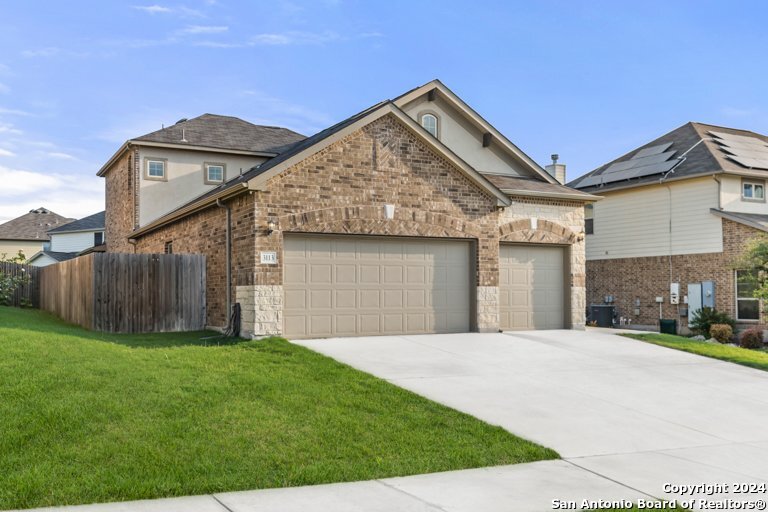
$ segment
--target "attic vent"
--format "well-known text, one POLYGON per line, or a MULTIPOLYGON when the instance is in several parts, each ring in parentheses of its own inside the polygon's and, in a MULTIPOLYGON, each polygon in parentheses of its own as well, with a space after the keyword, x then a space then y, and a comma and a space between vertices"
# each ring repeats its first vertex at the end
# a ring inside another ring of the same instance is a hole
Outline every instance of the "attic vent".
POLYGON ((175 124, 178 124, 188 121, 188 118, 182 118, 178 120, 175 124))
POLYGON ((30 213, 41 214, 49 214, 50 212, 46 209, 41 207, 41 208, 30 210, 30 213))

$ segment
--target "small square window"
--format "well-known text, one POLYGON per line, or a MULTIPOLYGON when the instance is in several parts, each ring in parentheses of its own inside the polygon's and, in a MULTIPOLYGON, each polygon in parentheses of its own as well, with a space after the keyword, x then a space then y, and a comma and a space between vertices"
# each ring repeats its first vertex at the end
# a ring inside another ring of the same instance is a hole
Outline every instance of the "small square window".
POLYGON ((742 198, 746 200, 757 201, 765 201, 765 187, 764 183, 758 182, 746 182, 746 181, 742 183, 742 198))
POLYGON ((104 242, 104 233, 102 232, 96 232, 98 233, 94 233, 94 246, 98 246, 103 244, 104 242))
POLYGON ((214 184, 223 183, 225 176, 225 165, 216 163, 207 163, 204 165, 205 169, 205 182, 208 184, 214 184))
POLYGON ((161 178, 165 176, 165 162, 161 161, 148 161, 148 175, 151 177, 157 177, 161 178))
POLYGON ((164 245, 164 253, 167 254, 173 254, 173 242, 171 241, 166 241, 164 245))

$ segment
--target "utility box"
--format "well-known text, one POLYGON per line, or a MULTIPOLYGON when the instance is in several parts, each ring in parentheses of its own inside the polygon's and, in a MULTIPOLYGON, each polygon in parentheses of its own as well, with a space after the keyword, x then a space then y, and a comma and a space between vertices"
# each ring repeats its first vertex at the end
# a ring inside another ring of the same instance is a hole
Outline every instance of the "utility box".
POLYGON ((592 305, 590 313, 592 321, 595 321, 598 327, 613 327, 613 320, 615 313, 615 306, 609 305, 592 305))
POLYGON ((660 333, 676 335, 677 333, 677 319, 660 319, 659 321, 660 333))

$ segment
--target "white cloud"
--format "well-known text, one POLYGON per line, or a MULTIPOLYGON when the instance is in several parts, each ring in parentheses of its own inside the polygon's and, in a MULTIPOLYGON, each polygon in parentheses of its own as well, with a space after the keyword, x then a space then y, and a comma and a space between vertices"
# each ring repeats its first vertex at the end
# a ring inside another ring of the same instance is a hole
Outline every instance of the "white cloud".
POLYGON ((0 189, 0 221, 15 218, 35 208, 43 206, 61 215, 74 218, 78 218, 95 213, 104 209, 104 184, 102 179, 89 175, 46 173, 16 169, 0 166, 0 180, 4 185, 0 189))
POLYGON ((18 170, 0 166, 0 182, 3 186, 0 190, 0 198, 8 198, 30 193, 40 188, 59 188, 62 184, 61 180, 49 175, 28 171, 18 170))
POLYGON ((62 49, 57 47, 48 47, 32 50, 28 50, 22 51, 22 56, 31 58, 32 57, 50 57, 59 55, 62 51, 62 49))
POLYGON ((23 133, 21 130, 14 128, 13 124, 4 123, 0 122, 0 133, 11 134, 20 135, 23 133))
POLYGON ((288 31, 280 33, 268 33, 258 34, 252 37, 250 42, 255 45, 316 45, 330 42, 342 39, 337 33, 331 31, 327 31, 319 33, 295 31, 288 31))
POLYGON ((158 5, 154 5, 144 6, 132 6, 134 9, 143 11, 149 13, 149 14, 168 13, 172 12, 172 9, 168 7, 158 5))
POLYGON ((1 148, 0 149, 0 157, 11 157, 16 156, 15 153, 12 152, 8 150, 1 148))
POLYGON ((229 26, 210 26, 192 25, 180 30, 176 32, 179 34, 193 35, 204 34, 218 34, 226 32, 229 30, 229 26))
POLYGON ((16 109, 10 109, 2 107, 0 107, 0 114, 10 115, 23 116, 31 116, 33 115, 29 112, 16 109))
POLYGON ((46 153, 47 156, 53 158, 67 160, 76 160, 76 157, 73 156, 69 154, 61 152, 50 152, 46 153))

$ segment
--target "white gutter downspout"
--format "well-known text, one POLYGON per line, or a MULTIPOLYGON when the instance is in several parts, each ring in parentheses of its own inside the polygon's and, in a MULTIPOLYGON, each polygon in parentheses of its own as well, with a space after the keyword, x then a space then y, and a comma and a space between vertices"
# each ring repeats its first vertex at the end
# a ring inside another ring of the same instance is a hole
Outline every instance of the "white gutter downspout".
MULTIPOLYGON (((668 255, 669 277, 669 285, 668 289, 670 289, 673 282, 672 248, 672 193, 670 185, 666 185, 668 192, 668 215, 669 219, 668 234, 668 255)), ((689 153, 700 144, 706 141, 713 141, 716 139, 708 138, 702 138, 677 158, 678 162, 667 172, 659 179, 659 184, 663 185, 665 180, 687 159, 687 154, 689 153)), ((660 303, 660 320, 662 316, 662 303, 660 303)))
POLYGON ((226 210, 226 242, 225 240, 226 261, 226 330, 230 329, 231 305, 231 291, 232 293, 231 281, 231 208, 221 202, 221 199, 217 199, 215 204, 219 207, 226 210))

